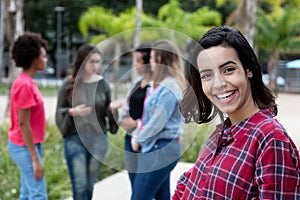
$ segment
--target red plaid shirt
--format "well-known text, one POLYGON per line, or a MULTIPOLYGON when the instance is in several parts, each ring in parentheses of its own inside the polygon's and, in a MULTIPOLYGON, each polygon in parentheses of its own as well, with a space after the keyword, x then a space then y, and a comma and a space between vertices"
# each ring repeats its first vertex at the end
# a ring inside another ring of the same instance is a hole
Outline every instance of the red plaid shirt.
POLYGON ((227 119, 224 124, 224 129, 220 124, 210 137, 200 154, 196 163, 191 169, 183 174, 178 181, 176 190, 172 200, 182 199, 187 200, 201 199, 210 200, 227 199, 233 200, 266 199, 300 200, 300 164, 299 154, 296 147, 280 123, 274 118, 270 109, 260 111, 253 116, 243 121, 236 125, 229 127, 230 121, 227 119))

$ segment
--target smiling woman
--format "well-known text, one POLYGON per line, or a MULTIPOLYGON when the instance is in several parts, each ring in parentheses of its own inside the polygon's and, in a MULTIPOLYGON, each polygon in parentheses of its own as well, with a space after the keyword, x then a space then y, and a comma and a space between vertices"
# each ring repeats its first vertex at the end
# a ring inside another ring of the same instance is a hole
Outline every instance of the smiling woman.
POLYGON ((216 105, 222 112, 227 114, 231 120, 231 124, 236 124, 246 118, 257 112, 258 109, 253 100, 250 83, 249 79, 253 76, 252 72, 248 69, 245 72, 236 52, 233 48, 218 46, 206 49, 200 52, 198 58, 198 67, 200 72, 200 76, 204 93, 214 105, 216 105))
POLYGON ((219 113, 222 118, 224 113, 228 116, 225 121, 218 125, 205 144, 194 167, 182 175, 178 183, 173 199, 192 199, 196 197, 200 199, 300 199, 300 160, 298 151, 294 143, 283 127, 276 119, 277 109, 275 98, 271 92, 263 83, 262 78, 261 67, 253 50, 244 37, 238 30, 227 27, 218 27, 210 30, 199 40, 199 46, 195 51, 190 63, 194 63, 196 66, 190 65, 186 76, 190 84, 185 93, 181 106, 181 110, 187 122, 193 120, 199 123, 211 122, 219 113), (191 97, 196 94, 198 101, 190 101, 191 97))

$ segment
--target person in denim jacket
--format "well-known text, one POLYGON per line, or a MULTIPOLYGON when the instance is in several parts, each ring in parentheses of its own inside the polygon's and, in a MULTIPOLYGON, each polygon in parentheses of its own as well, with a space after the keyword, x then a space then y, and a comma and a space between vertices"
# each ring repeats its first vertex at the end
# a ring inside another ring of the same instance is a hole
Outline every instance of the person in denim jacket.
POLYGON ((152 80, 152 74, 150 66, 151 43, 143 43, 134 50, 136 55, 134 65, 136 72, 141 76, 135 80, 130 89, 126 98, 127 102, 123 107, 122 105, 122 111, 119 118, 119 125, 126 130, 125 140, 124 147, 125 166, 129 176, 131 187, 134 185, 136 166, 137 168, 137 159, 138 153, 132 150, 131 143, 131 136, 130 132, 132 132, 136 125, 134 120, 139 120, 142 118, 143 110, 143 106, 145 98, 151 89, 150 81, 152 80))
POLYGON ((165 40, 161 40, 154 43, 152 46, 150 57, 151 70, 153 74, 153 85, 152 90, 146 98, 144 102, 144 109, 142 119, 136 121, 137 127, 132 133, 132 137, 131 144, 134 151, 139 152, 138 161, 137 172, 135 176, 135 181, 132 190, 131 200, 153 200, 151 199, 161 200, 170 199, 170 173, 176 165, 181 154, 180 138, 183 126, 183 120, 179 109, 179 105, 182 98, 182 92, 184 85, 184 75, 182 63, 179 56, 179 50, 169 41, 165 40))

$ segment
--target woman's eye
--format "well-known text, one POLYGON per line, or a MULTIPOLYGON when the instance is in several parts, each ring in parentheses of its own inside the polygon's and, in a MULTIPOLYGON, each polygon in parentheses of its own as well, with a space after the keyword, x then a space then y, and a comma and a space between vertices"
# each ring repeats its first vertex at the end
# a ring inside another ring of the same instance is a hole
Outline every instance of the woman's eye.
POLYGON ((212 75, 209 73, 202 73, 204 74, 200 74, 200 78, 204 80, 210 78, 212 75))
POLYGON ((229 73, 234 71, 236 69, 233 67, 229 67, 224 69, 224 73, 229 73))
POLYGON ((92 64, 100 64, 100 60, 90 60, 89 63, 92 64))

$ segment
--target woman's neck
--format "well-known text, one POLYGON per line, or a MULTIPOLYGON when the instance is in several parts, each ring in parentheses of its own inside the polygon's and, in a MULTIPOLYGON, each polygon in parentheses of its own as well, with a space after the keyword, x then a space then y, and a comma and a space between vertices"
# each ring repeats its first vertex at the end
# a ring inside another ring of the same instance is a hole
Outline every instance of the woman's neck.
POLYGON ((143 78, 144 81, 146 82, 150 82, 152 78, 153 77, 149 74, 145 74, 143 78))
POLYGON ((83 75, 82 80, 82 82, 86 83, 90 83, 99 81, 99 80, 103 79, 103 77, 99 75, 95 74, 91 75, 83 75))
POLYGON ((169 77, 171 76, 167 75, 158 79, 154 79, 154 88, 158 87, 163 81, 169 77))
POLYGON ((152 79, 151 75, 147 74, 145 75, 144 76, 141 82, 141 88, 143 88, 147 86, 151 80, 152 79))
POLYGON ((32 78, 33 78, 36 72, 33 68, 33 67, 30 68, 22 71, 25 73, 32 78))
POLYGON ((247 108, 241 109, 233 114, 228 114, 230 120, 232 125, 235 125, 248 118, 252 116, 259 111, 259 108, 253 104, 253 106, 247 108))

